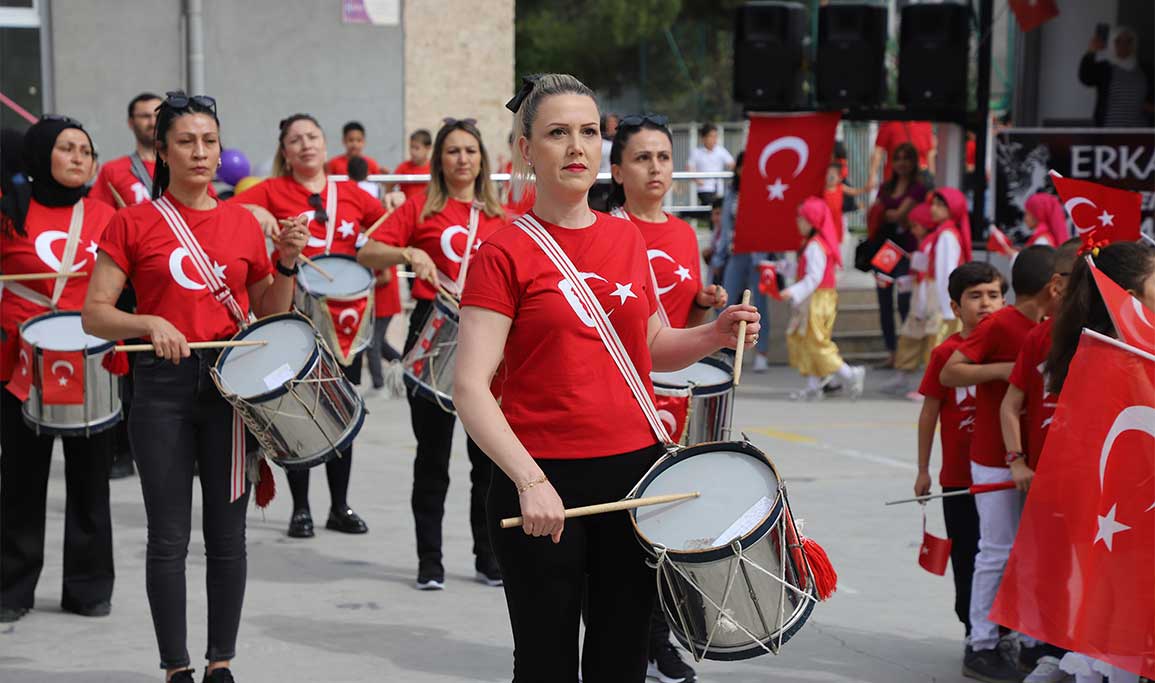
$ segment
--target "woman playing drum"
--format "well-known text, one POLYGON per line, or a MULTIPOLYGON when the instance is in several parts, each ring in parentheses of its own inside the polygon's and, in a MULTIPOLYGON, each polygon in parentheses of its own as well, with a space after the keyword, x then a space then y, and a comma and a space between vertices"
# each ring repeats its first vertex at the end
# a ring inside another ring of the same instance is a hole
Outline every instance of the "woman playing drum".
MULTIPOLYGON (((12 380, 14 373, 31 373, 30 359, 21 359, 19 326, 27 320, 50 311, 78 311, 83 304, 100 236, 115 212, 102 203, 84 198, 84 186, 94 173, 95 159, 91 140, 79 122, 60 116, 46 116, 29 128, 23 140, 28 183, 16 186, 9 181, 13 170, 5 167, 0 222, 0 270, 7 275, 80 271, 85 276, 6 283, 0 307, 3 341, 0 356, 0 381, 9 382, 0 399, 0 591, 0 623, 16 621, 33 607, 35 590, 44 562, 45 506, 54 436, 39 435, 24 423, 21 397, 12 393, 20 383, 12 380)), ((90 436, 63 437, 67 499, 65 522, 62 609, 87 616, 109 615, 114 576, 108 477, 111 452, 111 432, 105 431, 90 436)))
POLYGON ((136 403, 128 421, 148 519, 146 583, 162 665, 170 681, 192 682, 186 639, 185 560, 190 536, 193 470, 196 462, 202 489, 209 620, 206 681, 233 681, 228 668, 233 657, 246 580, 245 515, 249 490, 245 475, 245 432, 209 375, 217 353, 189 350, 189 342, 229 339, 252 312, 260 317, 289 310, 292 299, 296 259, 309 236, 303 224, 293 221, 273 236, 278 255, 275 272, 267 254, 264 236, 256 219, 241 207, 217 202, 207 192, 220 160, 221 143, 214 99, 174 92, 161 104, 156 125, 157 163, 152 202, 121 210, 105 232, 83 315, 85 331, 107 339, 148 337, 157 352, 137 358, 134 370, 136 403), (136 315, 116 310, 116 300, 129 279, 139 295, 136 315))
POLYGON ((587 597, 589 609, 581 668, 585 680, 643 681, 645 677, 648 633, 654 598, 654 576, 624 512, 564 521, 564 507, 622 499, 663 452, 653 415, 640 409, 640 396, 651 392, 649 371, 682 368, 724 346, 736 345, 739 321, 748 321, 746 344, 758 337, 757 311, 749 305, 727 308, 713 324, 683 330, 660 325, 643 238, 631 222, 590 211, 586 198, 600 163, 599 113, 591 90, 571 76, 551 74, 528 80, 509 106, 516 111, 517 175, 536 174, 536 199, 532 212, 492 236, 480 249, 464 290, 454 398, 465 426, 504 474, 495 476, 488 500, 490 531, 503 574, 514 639, 514 681, 575 681, 578 674, 578 635, 582 598, 587 597), (524 533, 499 529, 500 518, 523 515, 524 533), (500 365, 502 386, 500 406, 490 388, 500 365), (586 307, 588 286, 602 311, 586 307), (601 333, 619 341, 603 344, 601 333))
MULTIPOLYGON (((416 273, 412 293, 417 303, 411 316, 405 354, 413 348, 433 309, 437 291, 435 283, 456 290, 461 275, 466 272, 479 244, 503 224, 504 218, 490 175, 489 159, 474 120, 447 119, 435 137, 431 160, 431 180, 424 193, 414 196, 388 218, 361 251, 357 259, 368 268, 383 269, 407 262, 416 273)), ((442 522, 449 481, 448 469, 455 417, 434 402, 410 392, 409 399, 413 432, 417 440, 412 498, 419 564, 417 582, 418 589, 441 589, 444 585, 444 568, 442 564, 442 522)), ((485 521, 484 498, 490 480, 491 464, 470 438, 466 445, 472 465, 470 514, 478 581, 500 586, 502 577, 492 552, 485 521)))
MULTIPOLYGON (((386 212, 381 203, 351 181, 332 182, 334 206, 329 205, 330 181, 324 170, 327 158, 324 134, 316 120, 310 115, 298 113, 282 120, 272 177, 233 197, 230 201, 245 206, 255 215, 267 234, 272 234, 282 224, 307 226, 310 236, 303 255, 336 254, 356 256, 359 235, 386 212)), ((352 446, 327 461, 325 466, 331 502, 326 528, 346 533, 367 533, 367 525, 346 503, 351 472, 352 446)), ((288 533, 290 537, 307 538, 315 535, 308 497, 310 470, 304 469, 286 472, 294 504, 288 533)), ((361 383, 362 355, 358 354, 351 364, 345 368, 345 374, 353 384, 361 383)))

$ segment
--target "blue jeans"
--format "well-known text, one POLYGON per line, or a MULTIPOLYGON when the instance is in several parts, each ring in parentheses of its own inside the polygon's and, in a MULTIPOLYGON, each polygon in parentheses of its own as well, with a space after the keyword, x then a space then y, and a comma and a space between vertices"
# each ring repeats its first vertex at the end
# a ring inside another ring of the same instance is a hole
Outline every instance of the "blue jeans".
POLYGON ((726 264, 723 277, 723 287, 727 291, 728 299, 731 304, 740 303, 744 289, 750 289, 752 302, 760 312, 762 331, 756 343, 756 350, 763 354, 767 354, 770 339, 769 330, 770 321, 767 298, 758 289, 760 278, 758 264, 769 256, 766 252, 731 254, 726 264))

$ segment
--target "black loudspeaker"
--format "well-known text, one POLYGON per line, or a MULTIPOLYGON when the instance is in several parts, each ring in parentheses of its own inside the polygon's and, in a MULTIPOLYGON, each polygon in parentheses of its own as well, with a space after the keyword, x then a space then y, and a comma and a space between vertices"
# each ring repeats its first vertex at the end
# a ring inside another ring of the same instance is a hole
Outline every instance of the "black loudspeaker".
POLYGON ((804 5, 798 2, 760 1, 745 4, 737 10, 734 49, 734 98, 748 109, 768 110, 801 108, 806 106, 806 96, 803 86, 805 75, 803 71, 804 49, 808 41, 807 11, 804 5))
POLYGON ((970 29, 970 15, 968 6, 962 2, 949 0, 938 0, 934 2, 912 2, 901 9, 899 60, 898 99, 902 105, 913 108, 943 110, 965 110, 967 103, 967 82, 970 29))
POLYGON ((856 105, 865 106, 876 106, 882 103, 885 93, 884 58, 888 31, 886 7, 875 4, 857 3, 853 4, 830 4, 820 7, 816 73, 817 98, 820 103, 843 107, 856 105))

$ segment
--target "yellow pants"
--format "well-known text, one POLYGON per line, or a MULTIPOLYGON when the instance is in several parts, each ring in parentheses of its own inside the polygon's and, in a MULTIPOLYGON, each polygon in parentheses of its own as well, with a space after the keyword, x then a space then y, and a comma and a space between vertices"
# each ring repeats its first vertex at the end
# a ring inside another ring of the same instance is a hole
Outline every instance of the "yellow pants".
POLYGON ((789 362, 802 376, 826 377, 836 372, 843 364, 838 348, 832 340, 832 332, 837 312, 837 291, 833 289, 817 289, 805 304, 796 311, 788 329, 787 344, 789 362))

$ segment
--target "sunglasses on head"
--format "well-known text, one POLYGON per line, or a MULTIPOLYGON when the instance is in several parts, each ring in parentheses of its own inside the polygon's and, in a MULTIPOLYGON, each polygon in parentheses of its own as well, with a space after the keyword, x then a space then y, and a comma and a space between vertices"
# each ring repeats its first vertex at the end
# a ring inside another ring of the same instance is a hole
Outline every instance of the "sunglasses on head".
POLYGON ((308 204, 314 211, 314 220, 320 224, 324 224, 328 221, 328 216, 324 206, 324 201, 319 193, 313 193, 308 198, 308 204))
POLYGON ((214 115, 217 113, 217 106, 215 98, 205 95, 196 95, 190 96, 178 91, 171 91, 166 93, 166 98, 160 106, 178 110, 187 108, 193 103, 205 108, 211 110, 214 115))
POLYGON ((80 122, 66 115, 52 114, 45 114, 40 116, 39 121, 57 121, 76 126, 81 127, 80 122))
POLYGON ((443 119, 443 126, 452 126, 462 124, 475 127, 478 121, 474 118, 457 119, 452 117, 447 117, 443 119))
POLYGON ((636 114, 623 117, 619 122, 619 126, 636 127, 641 126, 647 123, 661 127, 666 127, 668 124, 668 117, 662 115, 652 114, 636 114))

